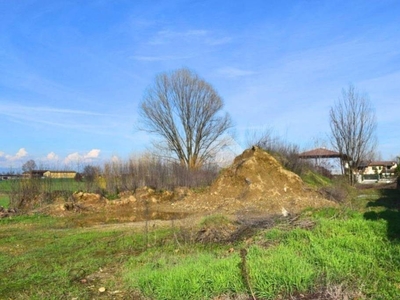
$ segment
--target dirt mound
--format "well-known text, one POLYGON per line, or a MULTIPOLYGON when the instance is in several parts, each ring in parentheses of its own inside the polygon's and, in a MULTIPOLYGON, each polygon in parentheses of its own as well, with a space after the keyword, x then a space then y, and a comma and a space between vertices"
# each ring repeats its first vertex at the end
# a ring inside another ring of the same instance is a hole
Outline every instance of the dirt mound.
MULTIPOLYGON (((166 220, 180 218, 189 214, 193 215, 222 214, 248 217, 272 215, 280 215, 289 216, 309 207, 336 206, 334 202, 326 200, 318 193, 308 188, 296 174, 286 170, 268 153, 257 147, 254 147, 245 151, 235 159, 232 165, 221 171, 220 175, 210 187, 203 190, 190 190, 186 188, 178 188, 173 191, 156 191, 147 187, 143 187, 131 192, 125 192, 120 194, 118 199, 110 200, 96 194, 77 192, 67 199, 61 199, 42 209, 42 211, 53 215, 64 216, 73 214, 77 212, 93 215, 93 222, 98 223, 117 222, 136 222, 151 219, 161 219, 166 220)), ((205 232, 206 238, 210 236, 209 232, 205 232)))
POLYGON ((231 166, 223 170, 218 178, 212 185, 207 193, 186 198, 182 203, 182 207, 191 210, 221 211, 238 213, 243 212, 266 214, 265 213, 289 215, 291 213, 295 213, 308 207, 334 206, 334 203, 323 198, 317 193, 307 188, 299 176, 283 168, 276 159, 258 147, 254 147, 246 150, 236 158, 231 166))

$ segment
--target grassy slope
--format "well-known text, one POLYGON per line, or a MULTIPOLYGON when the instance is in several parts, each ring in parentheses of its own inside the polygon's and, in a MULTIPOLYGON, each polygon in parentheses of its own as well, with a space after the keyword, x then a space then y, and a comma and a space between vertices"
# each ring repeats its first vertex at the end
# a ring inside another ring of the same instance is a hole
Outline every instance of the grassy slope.
POLYGON ((287 223, 283 223, 271 229, 260 230, 250 239, 230 244, 198 244, 184 237, 184 232, 176 232, 176 228, 152 231, 146 240, 143 229, 139 232, 68 228, 71 224, 68 220, 36 216, 0 220, 0 298, 24 299, 97 298, 110 298, 112 292, 126 293, 127 299, 135 290, 153 299, 205 299, 224 294, 249 294, 253 292, 258 298, 272 299, 298 293, 309 293, 325 289, 338 290, 349 295, 379 299, 400 299, 400 246, 399 242, 400 234, 399 191, 395 190, 380 191, 360 191, 360 195, 338 209, 309 210, 303 213, 296 226, 287 223), (97 289, 104 285, 108 290, 101 295, 97 289), (247 249, 247 256, 241 257, 240 249, 247 249), (314 224, 311 228, 303 224, 314 224))

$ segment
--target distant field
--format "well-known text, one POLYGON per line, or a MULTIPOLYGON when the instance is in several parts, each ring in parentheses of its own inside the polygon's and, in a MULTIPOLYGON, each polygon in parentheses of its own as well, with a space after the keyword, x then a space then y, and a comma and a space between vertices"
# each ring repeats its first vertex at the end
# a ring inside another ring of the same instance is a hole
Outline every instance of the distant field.
POLYGON ((9 202, 9 197, 6 195, 1 195, 0 193, 0 206, 7 208, 8 208, 9 202))
MULTIPOLYGON (((84 190, 86 186, 84 182, 78 182, 73 179, 38 179, 45 187, 47 189, 56 190, 71 191, 71 192, 80 190, 84 190)), ((12 186, 18 184, 18 181, 23 179, 19 179, 15 180, 1 180, 0 183, 0 193, 8 193, 12 191, 12 186)))
POLYGON ((0 180, 0 193, 7 193, 11 191, 11 189, 10 180, 0 180))
MULTIPOLYGON (((73 179, 37 179, 39 184, 41 185, 41 191, 46 192, 61 191, 65 191, 73 193, 73 192, 81 190, 84 191, 86 187, 85 182, 78 182, 73 179)), ((21 189, 20 185, 24 179, 14 179, 12 180, 0 180, 0 206, 8 207, 9 203, 9 196, 12 191, 18 191, 21 189)))

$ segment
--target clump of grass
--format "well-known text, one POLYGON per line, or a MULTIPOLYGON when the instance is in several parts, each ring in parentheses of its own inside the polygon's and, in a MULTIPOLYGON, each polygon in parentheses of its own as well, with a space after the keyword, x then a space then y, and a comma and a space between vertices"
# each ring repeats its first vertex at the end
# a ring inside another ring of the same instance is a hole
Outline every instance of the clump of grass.
POLYGON ((200 221, 200 227, 205 228, 216 227, 225 226, 231 224, 231 222, 228 217, 223 215, 217 214, 213 215, 211 215, 204 218, 200 221))
POLYGON ((144 295, 153 299, 210 299, 215 296, 223 294, 228 295, 243 293, 246 289, 242 282, 238 268, 239 259, 237 255, 232 255, 217 258, 213 253, 208 253, 203 251, 196 254, 186 255, 181 255, 176 253, 164 255, 150 261, 141 262, 141 257, 133 258, 127 268, 132 270, 126 272, 126 280, 131 287, 138 288, 144 295))
POLYGON ((397 287, 400 277, 400 273, 396 266, 400 260, 400 245, 390 243, 387 237, 387 223, 383 220, 373 221, 365 220, 362 214, 351 210, 329 209, 312 212, 311 216, 317 224, 312 230, 301 229, 275 228, 267 230, 258 237, 258 244, 251 244, 245 257, 246 265, 245 283, 243 279, 243 266, 240 262, 243 257, 236 250, 228 255, 217 255, 201 250, 203 246, 196 244, 190 246, 201 252, 195 255, 179 256, 175 252, 165 253, 158 258, 154 257, 149 261, 133 258, 125 271, 128 284, 142 291, 143 294, 154 299, 209 299, 218 295, 233 293, 233 294, 254 293, 254 297, 264 299, 286 298, 298 293, 311 293, 317 291, 327 291, 331 287, 341 286, 344 290, 368 297, 383 295, 386 300, 400 297, 400 291, 397 287), (270 245, 263 248, 263 244, 270 245))
POLYGON ((302 180, 309 185, 313 187, 318 188, 330 185, 332 184, 332 181, 328 178, 322 175, 317 173, 310 170, 308 170, 308 171, 301 175, 302 180))

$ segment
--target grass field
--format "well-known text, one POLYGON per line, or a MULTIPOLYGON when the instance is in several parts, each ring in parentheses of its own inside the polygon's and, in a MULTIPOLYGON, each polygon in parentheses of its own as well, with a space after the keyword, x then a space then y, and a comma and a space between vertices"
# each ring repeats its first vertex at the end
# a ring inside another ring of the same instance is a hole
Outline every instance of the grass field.
POLYGON ((8 195, 4 194, 0 194, 0 206, 7 208, 8 208, 9 203, 9 199, 8 195))
MULTIPOLYGON (((333 299, 400 299, 400 233, 399 190, 384 190, 378 191, 362 190, 350 201, 337 208, 304 211, 295 222, 281 221, 271 228, 265 229, 260 228, 244 238, 228 243, 202 243, 190 238, 187 232, 172 225, 147 231, 145 225, 135 228, 76 228, 68 219, 42 216, 24 216, 0 219, 0 299, 215 299, 220 296, 252 295, 257 299, 286 299, 302 295, 329 296, 333 299), (104 286, 105 292, 99 291, 104 286)), ((224 225, 227 221, 223 217, 207 218, 198 226, 224 225)))
MULTIPOLYGON (((53 190, 64 190, 71 191, 84 190, 86 186, 85 187, 85 182, 78 182, 73 179, 51 179, 45 178, 47 179, 38 179, 40 183, 41 182, 48 187, 49 187, 53 190)), ((16 184, 17 184, 20 179, 16 180, 0 180, 0 193, 8 193, 12 191, 12 186, 16 184)))
MULTIPOLYGON (((73 179, 49 179, 34 179, 34 183, 39 187, 39 191, 47 193, 55 192, 60 191, 68 193, 72 193, 76 191, 84 191, 88 188, 85 182, 78 182, 73 179)), ((18 194, 23 188, 21 187, 27 182, 23 179, 15 179, 11 180, 0 180, 0 206, 7 207, 9 206, 9 200, 12 193, 18 194)))

